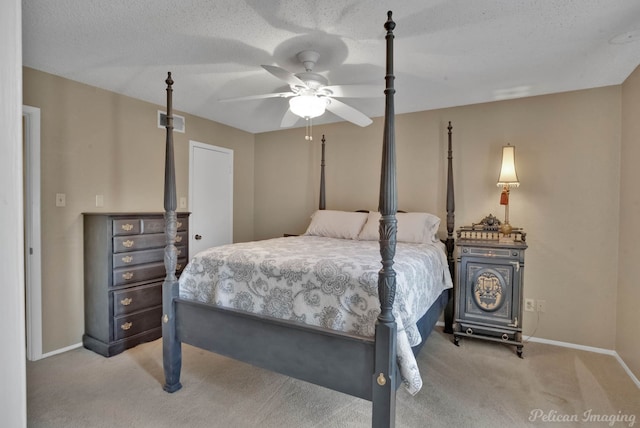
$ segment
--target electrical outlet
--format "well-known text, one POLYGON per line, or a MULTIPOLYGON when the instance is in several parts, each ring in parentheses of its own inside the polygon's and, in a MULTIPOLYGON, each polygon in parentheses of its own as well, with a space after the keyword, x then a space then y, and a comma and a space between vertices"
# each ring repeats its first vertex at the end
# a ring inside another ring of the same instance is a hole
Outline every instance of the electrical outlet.
POLYGON ((527 311, 534 312, 536 309, 535 299, 526 298, 525 301, 525 305, 524 310, 527 311))
POLYGON ((62 193, 57 193, 56 196, 56 207, 65 207, 66 205, 66 194, 62 193))
POLYGON ((546 301, 544 300, 539 300, 538 299, 536 308, 537 312, 545 312, 546 305, 546 301))
POLYGON ((101 195, 96 195, 95 204, 96 207, 103 207, 104 205, 104 196, 100 194, 101 195))

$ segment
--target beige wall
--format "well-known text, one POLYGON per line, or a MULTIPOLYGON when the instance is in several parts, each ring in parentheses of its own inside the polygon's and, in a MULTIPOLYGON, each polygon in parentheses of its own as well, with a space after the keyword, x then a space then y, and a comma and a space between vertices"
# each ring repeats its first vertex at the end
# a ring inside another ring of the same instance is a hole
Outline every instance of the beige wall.
MULTIPOLYGON (((163 211, 164 129, 157 128, 157 110, 165 108, 24 67, 23 74, 24 85, 23 104, 41 108, 42 273, 43 329, 43 353, 79 343, 84 332, 83 293, 83 255, 82 212, 163 211), (66 193, 66 207, 55 207, 55 193, 66 193), (96 209, 94 197, 99 194, 104 195, 104 206, 96 209)), ((174 133, 178 197, 188 197, 188 143, 190 139, 234 150, 234 240, 241 241, 253 238, 253 207, 254 135, 186 114, 186 133, 174 133)), ((158 92, 165 92, 164 76, 158 76, 158 92)))
MULTIPOLYGON (((396 119, 399 209, 432 211, 445 220, 446 134, 447 120, 453 123, 457 226, 476 222, 489 213, 504 218, 504 209, 499 204, 500 190, 496 187, 502 145, 510 143, 516 147, 516 160, 521 187, 511 192, 510 218, 512 225, 525 228, 529 245, 526 256, 525 297, 546 300, 546 312, 540 314, 539 326, 534 313, 525 313, 524 335, 535 333, 537 337, 609 349, 615 346, 617 278, 617 236, 619 211, 620 111, 621 87, 603 88, 400 115, 396 119)), ((327 207, 337 209, 373 209, 377 208, 382 121, 379 117, 366 129, 343 123, 313 127, 314 144, 304 141, 304 129, 256 134, 256 174, 255 229, 257 239, 304 231, 310 215, 317 206, 318 167, 321 134, 327 134, 327 207)))
POLYGON ((619 275, 617 309, 616 350, 636 376, 640 378, 640 335, 638 331, 638 305, 640 301, 640 283, 635 267, 636 259, 640 258, 640 230, 637 223, 640 216, 640 193, 637 188, 640 181, 640 169, 638 165, 640 157, 640 66, 628 77, 622 86, 622 125, 620 226, 619 241, 619 275))

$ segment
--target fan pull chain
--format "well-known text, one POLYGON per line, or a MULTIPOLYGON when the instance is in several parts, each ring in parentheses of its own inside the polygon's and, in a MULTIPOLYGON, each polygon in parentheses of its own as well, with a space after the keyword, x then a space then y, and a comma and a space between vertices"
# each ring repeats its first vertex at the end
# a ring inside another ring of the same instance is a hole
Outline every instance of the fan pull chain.
POLYGON ((305 118, 306 120, 306 133, 305 140, 310 141, 314 140, 313 139, 312 134, 312 119, 310 118, 305 118))

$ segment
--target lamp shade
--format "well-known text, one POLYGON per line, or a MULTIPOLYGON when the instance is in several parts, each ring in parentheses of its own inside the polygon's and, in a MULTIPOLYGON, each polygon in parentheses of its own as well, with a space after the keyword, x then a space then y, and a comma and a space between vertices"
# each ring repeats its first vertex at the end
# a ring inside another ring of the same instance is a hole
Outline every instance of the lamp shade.
POLYGON ((290 99, 289 102, 291 112, 303 118, 313 118, 321 115, 325 112, 326 104, 327 104, 326 99, 324 99, 314 95, 300 95, 290 99))
POLYGON ((501 170, 498 181, 496 186, 503 186, 507 185, 511 187, 518 187, 520 183, 517 176, 515 165, 515 147, 509 145, 503 146, 501 170))

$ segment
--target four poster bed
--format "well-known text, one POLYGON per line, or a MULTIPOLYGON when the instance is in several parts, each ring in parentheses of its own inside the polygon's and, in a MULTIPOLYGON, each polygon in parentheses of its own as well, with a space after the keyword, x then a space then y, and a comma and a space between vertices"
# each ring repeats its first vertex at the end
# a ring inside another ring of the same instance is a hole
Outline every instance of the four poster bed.
POLYGON ((172 129, 172 73, 167 78, 167 126, 164 200, 167 242, 165 257, 167 276, 163 285, 163 356, 166 392, 180 390, 181 343, 185 343, 293 377, 372 401, 372 427, 390 427, 395 425, 395 400, 397 388, 403 383, 412 394, 421 388, 421 380, 414 357, 444 309, 445 313, 445 331, 452 332, 453 220, 454 216, 452 168, 451 124, 449 130, 447 201, 447 238, 443 245, 436 237, 439 219, 425 213, 397 213, 395 166, 393 46, 394 23, 389 12, 385 25, 387 48, 386 99, 379 207, 379 213, 324 211, 324 140, 321 173, 320 209, 315 213, 305 235, 215 247, 197 254, 180 276, 180 282, 176 277, 176 200, 172 129))

